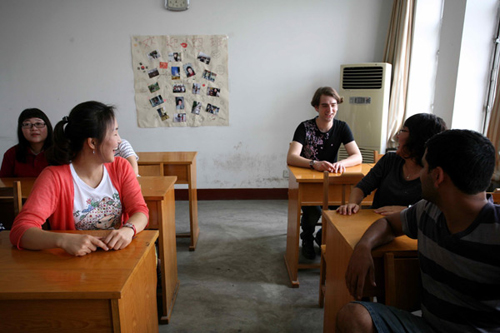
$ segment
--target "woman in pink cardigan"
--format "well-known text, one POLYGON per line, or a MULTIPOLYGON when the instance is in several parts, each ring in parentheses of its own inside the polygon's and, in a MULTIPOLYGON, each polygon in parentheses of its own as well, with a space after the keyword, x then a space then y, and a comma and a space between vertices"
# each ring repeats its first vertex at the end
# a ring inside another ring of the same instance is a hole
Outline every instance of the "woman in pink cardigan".
POLYGON ((120 142, 117 122, 114 115, 113 107, 94 101, 89 101, 75 106, 70 114, 57 124, 54 130, 54 144, 47 153, 49 161, 52 166, 45 168, 36 181, 29 197, 21 212, 16 218, 10 234, 11 243, 19 248, 35 250, 54 248, 62 248, 71 255, 82 256, 101 248, 105 250, 119 250, 128 246, 136 234, 142 231, 148 225, 148 210, 135 174, 127 160, 113 156, 120 142), (58 233, 42 230, 42 226, 48 218, 52 230, 73 230, 106 229, 112 230, 105 238, 100 238, 82 234, 58 233))

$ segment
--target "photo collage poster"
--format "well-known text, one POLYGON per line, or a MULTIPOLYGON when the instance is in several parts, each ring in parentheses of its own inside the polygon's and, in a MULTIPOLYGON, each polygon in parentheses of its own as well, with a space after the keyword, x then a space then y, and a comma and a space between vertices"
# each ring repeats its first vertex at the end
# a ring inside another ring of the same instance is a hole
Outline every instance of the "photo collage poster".
POLYGON ((131 36, 132 57, 134 76, 135 98, 139 128, 143 127, 228 126, 229 122, 228 59, 227 36, 221 35, 202 35, 182 36, 131 36))

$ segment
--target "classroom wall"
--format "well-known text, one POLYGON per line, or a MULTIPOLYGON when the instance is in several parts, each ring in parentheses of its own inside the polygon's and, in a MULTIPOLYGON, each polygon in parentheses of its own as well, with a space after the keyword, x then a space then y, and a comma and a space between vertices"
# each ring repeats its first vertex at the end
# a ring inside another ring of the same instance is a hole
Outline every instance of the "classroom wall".
POLYGON ((96 100, 116 105, 121 136, 129 140, 137 151, 197 151, 198 188, 286 188, 288 183, 283 176, 288 145, 299 122, 315 116, 315 110, 308 104, 317 86, 330 85, 338 89, 340 64, 381 61, 392 4, 392 0, 314 0, 295 2, 284 0, 256 0, 252 1, 216 0, 208 1, 192 0, 190 9, 185 12, 169 12, 163 6, 164 0, 85 0, 1 0, 0 5, 0 62, 0 113, 0 153, 17 143, 15 127, 18 115, 24 108, 37 107, 47 112, 54 125, 77 104, 87 100, 96 100), (130 43, 130 35, 225 34, 229 36, 229 51, 230 125, 226 127, 174 128, 137 128, 130 43))

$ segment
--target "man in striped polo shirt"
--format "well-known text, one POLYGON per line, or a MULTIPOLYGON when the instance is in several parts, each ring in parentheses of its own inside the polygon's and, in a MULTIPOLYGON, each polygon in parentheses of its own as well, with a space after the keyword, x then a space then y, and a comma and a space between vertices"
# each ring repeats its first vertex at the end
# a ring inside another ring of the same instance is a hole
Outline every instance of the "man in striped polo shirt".
POLYGON ((488 139, 476 132, 465 130, 449 130, 436 135, 427 142, 423 163, 424 167, 420 174, 423 200, 402 212, 377 220, 366 232, 354 250, 346 275, 346 285, 355 299, 361 299, 366 275, 374 286, 374 269, 371 249, 389 242, 395 237, 404 233, 410 237, 418 239, 418 247, 422 286, 422 317, 415 316, 408 312, 377 303, 363 302, 353 302, 343 307, 337 317, 337 331, 342 332, 500 332, 500 205, 494 205, 484 190, 489 186, 495 163, 495 149, 488 139))

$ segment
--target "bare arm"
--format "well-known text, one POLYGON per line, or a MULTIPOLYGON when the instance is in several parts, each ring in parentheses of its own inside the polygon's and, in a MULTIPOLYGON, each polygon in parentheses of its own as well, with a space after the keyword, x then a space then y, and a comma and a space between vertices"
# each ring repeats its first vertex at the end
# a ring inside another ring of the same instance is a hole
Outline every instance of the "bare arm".
POLYGON ((32 250, 38 250, 54 248, 62 248, 68 253, 75 256, 82 256, 97 250, 98 247, 108 251, 108 248, 106 244, 98 238, 90 235, 80 234, 58 233, 47 231, 34 227, 27 230, 21 238, 21 247, 32 250))
POLYGON ((137 158, 136 159, 135 155, 132 155, 126 158, 129 162, 131 165, 133 169, 135 174, 138 175, 139 175, 139 172, 137 158))
POLYGON ((345 276, 347 287, 354 298, 360 300, 363 294, 365 280, 368 274, 370 284, 375 286, 375 280, 374 265, 371 251, 377 247, 390 242, 396 237, 403 234, 400 214, 397 213, 378 220, 370 226, 356 246, 351 257, 345 276))
POLYGON ((360 151, 355 141, 352 141, 345 145, 345 147, 346 151, 349 156, 349 157, 341 161, 344 166, 345 167, 349 167, 361 164, 362 162, 362 156, 360 151))

